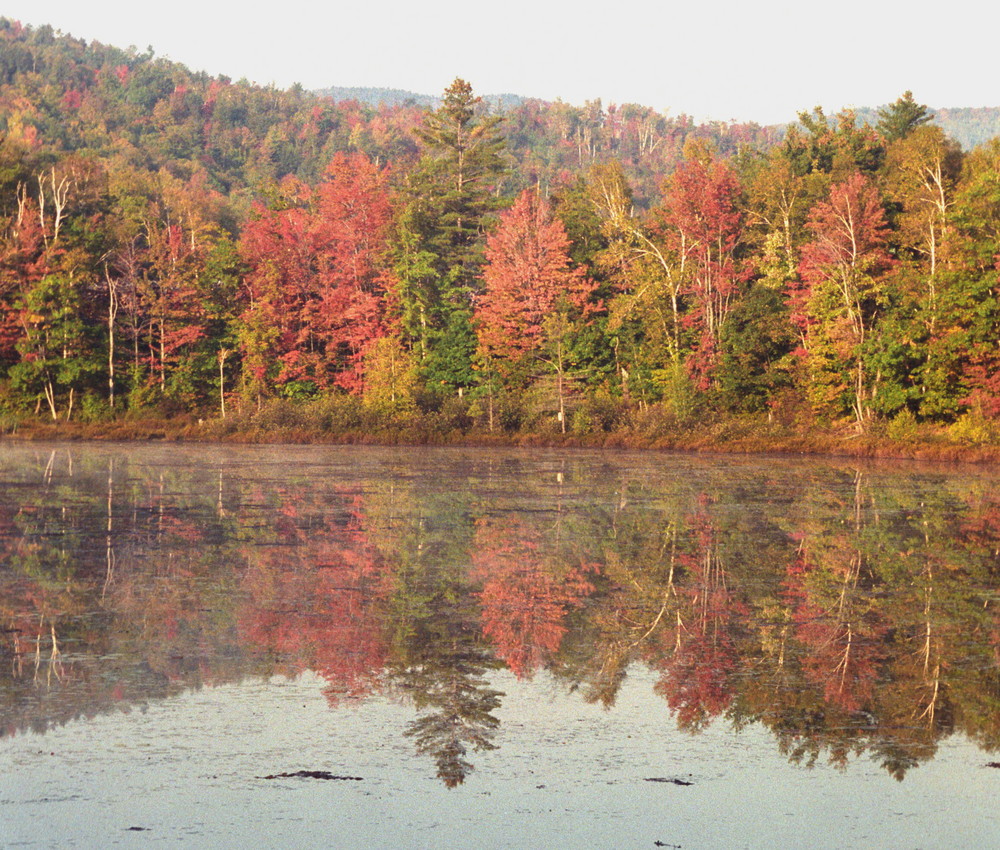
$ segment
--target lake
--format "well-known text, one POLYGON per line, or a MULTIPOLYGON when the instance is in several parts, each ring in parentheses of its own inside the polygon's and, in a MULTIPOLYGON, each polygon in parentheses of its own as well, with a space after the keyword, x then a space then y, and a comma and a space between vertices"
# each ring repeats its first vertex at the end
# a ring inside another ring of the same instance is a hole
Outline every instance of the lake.
POLYGON ((385 847, 982 848, 1000 843, 1000 478, 989 469, 915 464, 588 451, 0 443, 0 846, 385 847))

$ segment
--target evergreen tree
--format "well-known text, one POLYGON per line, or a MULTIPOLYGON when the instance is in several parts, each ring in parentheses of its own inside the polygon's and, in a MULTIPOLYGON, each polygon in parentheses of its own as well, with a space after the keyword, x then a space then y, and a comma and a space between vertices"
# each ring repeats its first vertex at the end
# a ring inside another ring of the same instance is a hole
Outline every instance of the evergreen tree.
POLYGON ((495 189, 504 172, 503 141, 498 132, 499 117, 478 115, 476 107, 480 100, 465 81, 457 79, 445 92, 442 107, 428 115, 417 133, 424 153, 409 181, 409 200, 400 220, 399 298, 403 336, 416 352, 425 382, 434 389, 461 388, 473 383, 472 358, 476 338, 471 328, 472 300, 483 261, 484 224, 489 214, 497 208, 495 189))
POLYGON ((889 142, 904 138, 910 134, 916 128, 930 121, 933 116, 928 110, 927 106, 915 102, 911 91, 907 90, 904 94, 893 103, 883 108, 878 110, 879 120, 876 127, 880 134, 889 142))

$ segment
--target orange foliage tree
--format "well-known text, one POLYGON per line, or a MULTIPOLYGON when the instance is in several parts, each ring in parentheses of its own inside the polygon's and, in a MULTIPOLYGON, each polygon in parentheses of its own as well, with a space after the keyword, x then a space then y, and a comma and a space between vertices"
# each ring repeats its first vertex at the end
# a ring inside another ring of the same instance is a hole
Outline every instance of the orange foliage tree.
POLYGON ((242 346, 245 366, 259 393, 278 387, 290 396, 338 386, 357 392, 362 388, 362 361, 370 345, 382 335, 388 272, 386 245, 391 213, 385 174, 362 155, 337 154, 327 168, 323 182, 313 190, 292 181, 285 184, 292 203, 286 209, 257 209, 257 218, 247 224, 241 238, 241 252, 250 269, 246 279, 249 303, 243 315, 242 346))

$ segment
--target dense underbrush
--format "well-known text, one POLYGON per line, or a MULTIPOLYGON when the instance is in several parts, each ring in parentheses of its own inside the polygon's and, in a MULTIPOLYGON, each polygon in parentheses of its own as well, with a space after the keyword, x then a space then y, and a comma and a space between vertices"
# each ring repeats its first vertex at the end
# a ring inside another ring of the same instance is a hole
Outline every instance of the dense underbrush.
POLYGON ((116 441, 162 440, 245 443, 298 443, 412 445, 552 446, 749 453, 834 454, 867 457, 889 457, 981 462, 1000 461, 1000 423, 972 411, 950 425, 924 424, 905 414, 889 421, 874 421, 863 432, 847 424, 833 425, 763 414, 724 415, 702 412, 696 417, 679 418, 666 407, 656 404, 633 408, 603 400, 591 406, 580 406, 568 417, 565 430, 554 415, 514 415, 494 410, 493 428, 479 403, 453 399, 430 411, 413 406, 378 410, 350 396, 335 396, 305 401, 278 399, 232 411, 227 417, 206 418, 155 411, 119 418, 51 423, 39 418, 6 414, 0 417, 0 434, 11 439, 86 439, 116 441))

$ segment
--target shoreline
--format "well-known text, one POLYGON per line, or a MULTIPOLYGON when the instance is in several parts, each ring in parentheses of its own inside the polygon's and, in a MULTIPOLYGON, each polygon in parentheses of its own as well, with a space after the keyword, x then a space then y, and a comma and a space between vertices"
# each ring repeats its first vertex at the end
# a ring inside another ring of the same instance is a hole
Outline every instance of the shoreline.
POLYGON ((872 460, 904 460, 983 465, 1000 462, 1000 444, 965 445, 943 439, 900 442, 881 436, 788 431, 766 435, 733 433, 732 423, 722 423, 728 434, 712 433, 713 428, 679 430, 670 434, 646 434, 624 430, 586 435, 525 433, 503 434, 422 431, 401 429, 389 431, 330 431, 300 427, 256 427, 230 428, 221 420, 198 421, 147 419, 142 420, 90 423, 25 423, 0 437, 0 441, 34 442, 53 441, 214 443, 224 445, 284 445, 453 446, 472 448, 571 448, 711 454, 836 457, 872 460))

